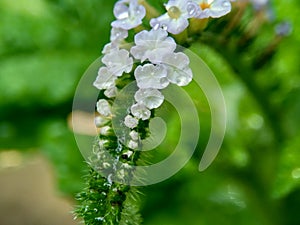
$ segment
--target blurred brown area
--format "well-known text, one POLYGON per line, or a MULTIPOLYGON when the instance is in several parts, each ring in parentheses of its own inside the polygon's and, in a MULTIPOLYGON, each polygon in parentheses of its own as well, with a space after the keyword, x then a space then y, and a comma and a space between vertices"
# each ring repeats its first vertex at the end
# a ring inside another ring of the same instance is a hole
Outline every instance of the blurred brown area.
POLYGON ((73 220, 72 209, 72 202, 62 196, 57 192, 57 188, 55 182, 55 178, 50 165, 44 157, 35 155, 29 159, 25 159, 20 155, 15 152, 2 153, 0 157, 0 225, 71 225, 78 224, 73 220))

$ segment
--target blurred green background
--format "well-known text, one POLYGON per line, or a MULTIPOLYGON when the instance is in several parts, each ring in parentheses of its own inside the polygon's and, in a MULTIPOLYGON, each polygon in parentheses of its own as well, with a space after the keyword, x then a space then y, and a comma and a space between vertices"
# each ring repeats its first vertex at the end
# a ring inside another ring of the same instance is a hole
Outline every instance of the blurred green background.
MULTIPOLYGON (((198 100, 202 126, 199 148, 194 157, 178 174, 166 181, 141 189, 145 194, 142 198, 144 224, 183 225, 209 225, 213 224, 228 225, 236 224, 247 225, 300 225, 300 195, 300 54, 300 17, 298 16, 300 5, 299 0, 281 1, 272 1, 273 14, 276 23, 286 19, 291 22, 293 29, 292 34, 280 41, 275 53, 265 66, 256 69, 253 65, 250 70, 247 66, 257 51, 271 43, 274 38, 274 24, 270 23, 255 31, 255 37, 250 46, 235 50, 234 54, 228 54, 203 42, 190 47, 209 65, 221 84, 226 100, 228 115, 228 123, 226 137, 220 153, 211 168, 199 174, 197 167, 209 133, 209 109, 202 94, 198 100), (241 57, 242 65, 233 65, 237 58, 241 57)), ((86 171, 86 167, 67 122, 72 108, 72 100, 77 83, 87 67, 101 54, 102 47, 109 41, 110 23, 113 19, 112 12, 114 1, 94 0, 0 0, 0 151, 18 150, 22 155, 44 154, 54 167, 58 189, 66 196, 72 197, 83 188, 83 177, 86 171)), ((249 13, 242 22, 242 28, 255 21, 253 14, 249 13)), ((242 36, 237 31, 235 36, 230 38, 232 46, 242 36)), ((162 1, 153 1, 154 5, 159 5, 162 1)))

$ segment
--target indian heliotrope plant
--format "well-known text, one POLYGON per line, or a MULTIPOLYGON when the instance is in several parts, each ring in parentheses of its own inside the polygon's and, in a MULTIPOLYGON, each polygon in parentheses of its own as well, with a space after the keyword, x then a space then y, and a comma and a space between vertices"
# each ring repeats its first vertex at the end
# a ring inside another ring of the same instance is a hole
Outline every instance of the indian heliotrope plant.
POLYGON ((140 218, 138 211, 137 189, 129 186, 134 166, 142 161, 143 155, 140 150, 142 146, 142 142, 149 134, 149 123, 155 112, 163 103, 165 99, 162 91, 171 85, 184 86, 188 85, 193 79, 193 73, 190 67, 190 58, 177 46, 178 40, 182 40, 180 35, 187 32, 195 22, 194 29, 203 19, 220 17, 230 12, 231 8, 231 1, 227 0, 170 0, 164 4, 166 11, 163 15, 159 15, 156 10, 144 0, 121 0, 116 2, 113 11, 116 20, 111 23, 110 42, 103 49, 102 65, 99 69, 93 85, 100 91, 100 98, 96 104, 97 115, 94 122, 99 129, 99 134, 93 150, 94 156, 90 158, 91 172, 88 181, 87 191, 80 193, 77 198, 81 205, 76 209, 76 214, 83 219, 86 224, 140 224, 140 218), (112 121, 116 113, 113 109, 114 101, 123 88, 132 82, 136 83, 136 89, 131 97, 125 100, 131 102, 119 122, 124 129, 124 138, 117 136, 113 128, 112 121), (132 41, 129 34, 134 34, 132 41))

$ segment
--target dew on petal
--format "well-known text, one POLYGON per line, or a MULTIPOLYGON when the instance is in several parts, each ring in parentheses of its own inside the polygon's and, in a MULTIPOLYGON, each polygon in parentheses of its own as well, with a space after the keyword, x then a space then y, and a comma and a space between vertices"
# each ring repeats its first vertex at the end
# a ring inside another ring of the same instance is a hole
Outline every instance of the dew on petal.
POLYGON ((187 5, 187 10, 189 17, 194 17, 196 16, 199 9, 199 7, 196 3, 192 2, 189 2, 187 5))
POLYGON ((171 16, 169 17, 173 19, 177 19, 181 16, 181 12, 179 8, 175 6, 173 6, 169 8, 167 13, 169 14, 167 15, 171 16))
POLYGON ((161 26, 159 21, 155 19, 152 19, 151 24, 151 25, 154 30, 158 30, 160 27, 161 26))
POLYGON ((167 31, 168 30, 168 26, 166 24, 162 24, 161 27, 163 30, 167 31))

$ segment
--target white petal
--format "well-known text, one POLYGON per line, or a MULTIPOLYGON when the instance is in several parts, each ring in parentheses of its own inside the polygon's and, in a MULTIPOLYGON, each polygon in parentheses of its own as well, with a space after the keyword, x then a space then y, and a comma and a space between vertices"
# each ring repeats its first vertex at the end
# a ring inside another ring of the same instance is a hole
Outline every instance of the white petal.
POLYGON ((192 80, 193 74, 192 75, 192 70, 189 68, 188 68, 181 70, 171 69, 169 73, 168 74, 168 78, 170 82, 178 85, 179 86, 185 86, 189 84, 192 80))
POLYGON ((135 35, 135 42, 136 46, 133 46, 130 51, 133 56, 137 59, 139 59, 143 62, 144 60, 149 59, 150 62, 155 63, 159 63, 164 55, 172 53, 176 48, 176 43, 173 38, 169 37, 168 38, 168 33, 164 30, 160 29, 156 30, 153 29, 149 31, 143 31, 135 35))
MULTIPOLYGON (((231 5, 230 0, 211 0, 207 2, 209 4, 209 8, 205 8, 204 10, 200 10, 200 12, 198 16, 196 17, 201 19, 210 17, 217 18, 223 16, 227 14, 231 11, 231 5)), ((196 2, 201 5, 203 3, 205 3, 205 1, 203 0, 193 0, 196 2)))
POLYGON ((127 73, 131 71, 133 64, 133 60, 130 56, 129 58, 129 53, 127 50, 123 49, 119 50, 111 51, 102 58, 102 61, 115 76, 120 76, 124 73, 122 72, 127 72, 127 73))
POLYGON ((179 53, 174 53, 167 55, 163 58, 162 63, 175 67, 178 69, 182 69, 188 66, 190 62, 190 61, 187 55, 181 52, 177 52, 179 53))
POLYGON ((146 10, 143 6, 138 4, 136 0, 133 0, 129 1, 120 1, 115 4, 114 11, 114 15, 116 16, 117 20, 112 22, 110 26, 117 28, 121 28, 125 30, 129 30, 136 27, 142 23, 142 19, 144 18, 146 14, 146 10))
POLYGON ((116 96, 117 92, 117 88, 115 87, 110 87, 112 88, 108 88, 108 89, 104 91, 104 95, 109 98, 117 97, 116 96))
POLYGON ((139 133, 133 130, 133 132, 132 130, 129 134, 132 140, 137 141, 139 140, 139 133))
POLYGON ((132 129, 136 127, 138 124, 138 120, 135 118, 129 115, 127 115, 124 120, 125 127, 126 125, 127 127, 132 129))
POLYGON ((97 109, 97 110, 99 113, 101 115, 105 117, 108 117, 112 115, 111 110, 111 108, 107 100, 104 99, 100 99, 97 103, 96 105, 97 109))
POLYGON ((106 136, 110 135, 112 132, 112 128, 109 126, 103 126, 105 127, 101 127, 100 130, 100 134, 106 136))
POLYGON ((137 82, 137 86, 142 89, 152 88, 157 89, 162 89, 168 86, 169 83, 167 79, 167 71, 165 67, 159 65, 155 66, 152 64, 146 64, 143 66, 138 66, 135 71, 134 74, 137 82))
POLYGON ((136 117, 143 120, 146 120, 150 118, 151 114, 150 110, 145 107, 147 106, 142 105, 137 103, 137 104, 132 105, 131 109, 131 113, 136 117))
POLYGON ((110 41, 113 42, 117 42, 122 40, 128 37, 128 31, 121 28, 114 28, 114 26, 111 30, 110 41))
POLYGON ((157 30, 157 26, 158 27, 165 29, 169 32, 173 34, 178 34, 185 30, 188 26, 188 18, 186 17, 181 17, 177 19, 173 19, 171 18, 166 14, 163 15, 159 17, 150 20, 150 25, 154 28, 155 26, 157 30))
POLYGON ((106 67, 101 67, 98 72, 98 75, 93 85, 100 90, 107 89, 113 87, 117 78, 114 74, 109 71, 106 67))
POLYGON ((138 142, 131 140, 129 141, 127 146, 132 149, 137 149, 139 145, 138 142))
POLYGON ((115 42, 112 43, 109 43, 105 45, 102 51, 103 54, 107 54, 111 52, 111 51, 118 50, 118 44, 117 46, 115 42))
POLYGON ((227 14, 231 11, 231 5, 230 1, 226 0, 214 0, 212 4, 211 5, 211 12, 210 16, 214 18, 217 18, 223 16, 227 14))
POLYGON ((110 120, 108 120, 108 119, 101 116, 96 116, 94 121, 96 126, 96 127, 100 128, 98 127, 102 127, 106 125, 107 125, 110 120))
POLYGON ((188 56, 181 52, 177 53, 175 53, 168 55, 163 58, 163 62, 166 67, 167 67, 168 73, 167 77, 170 82, 178 85, 179 86, 184 86, 190 83, 192 79, 193 76, 192 71, 189 67, 189 63, 190 63, 188 56))
POLYGON ((141 104, 145 105, 148 109, 152 109, 157 108, 162 104, 164 100, 164 96, 158 90, 154 89, 139 89, 135 94, 135 100, 140 104, 141 104))

